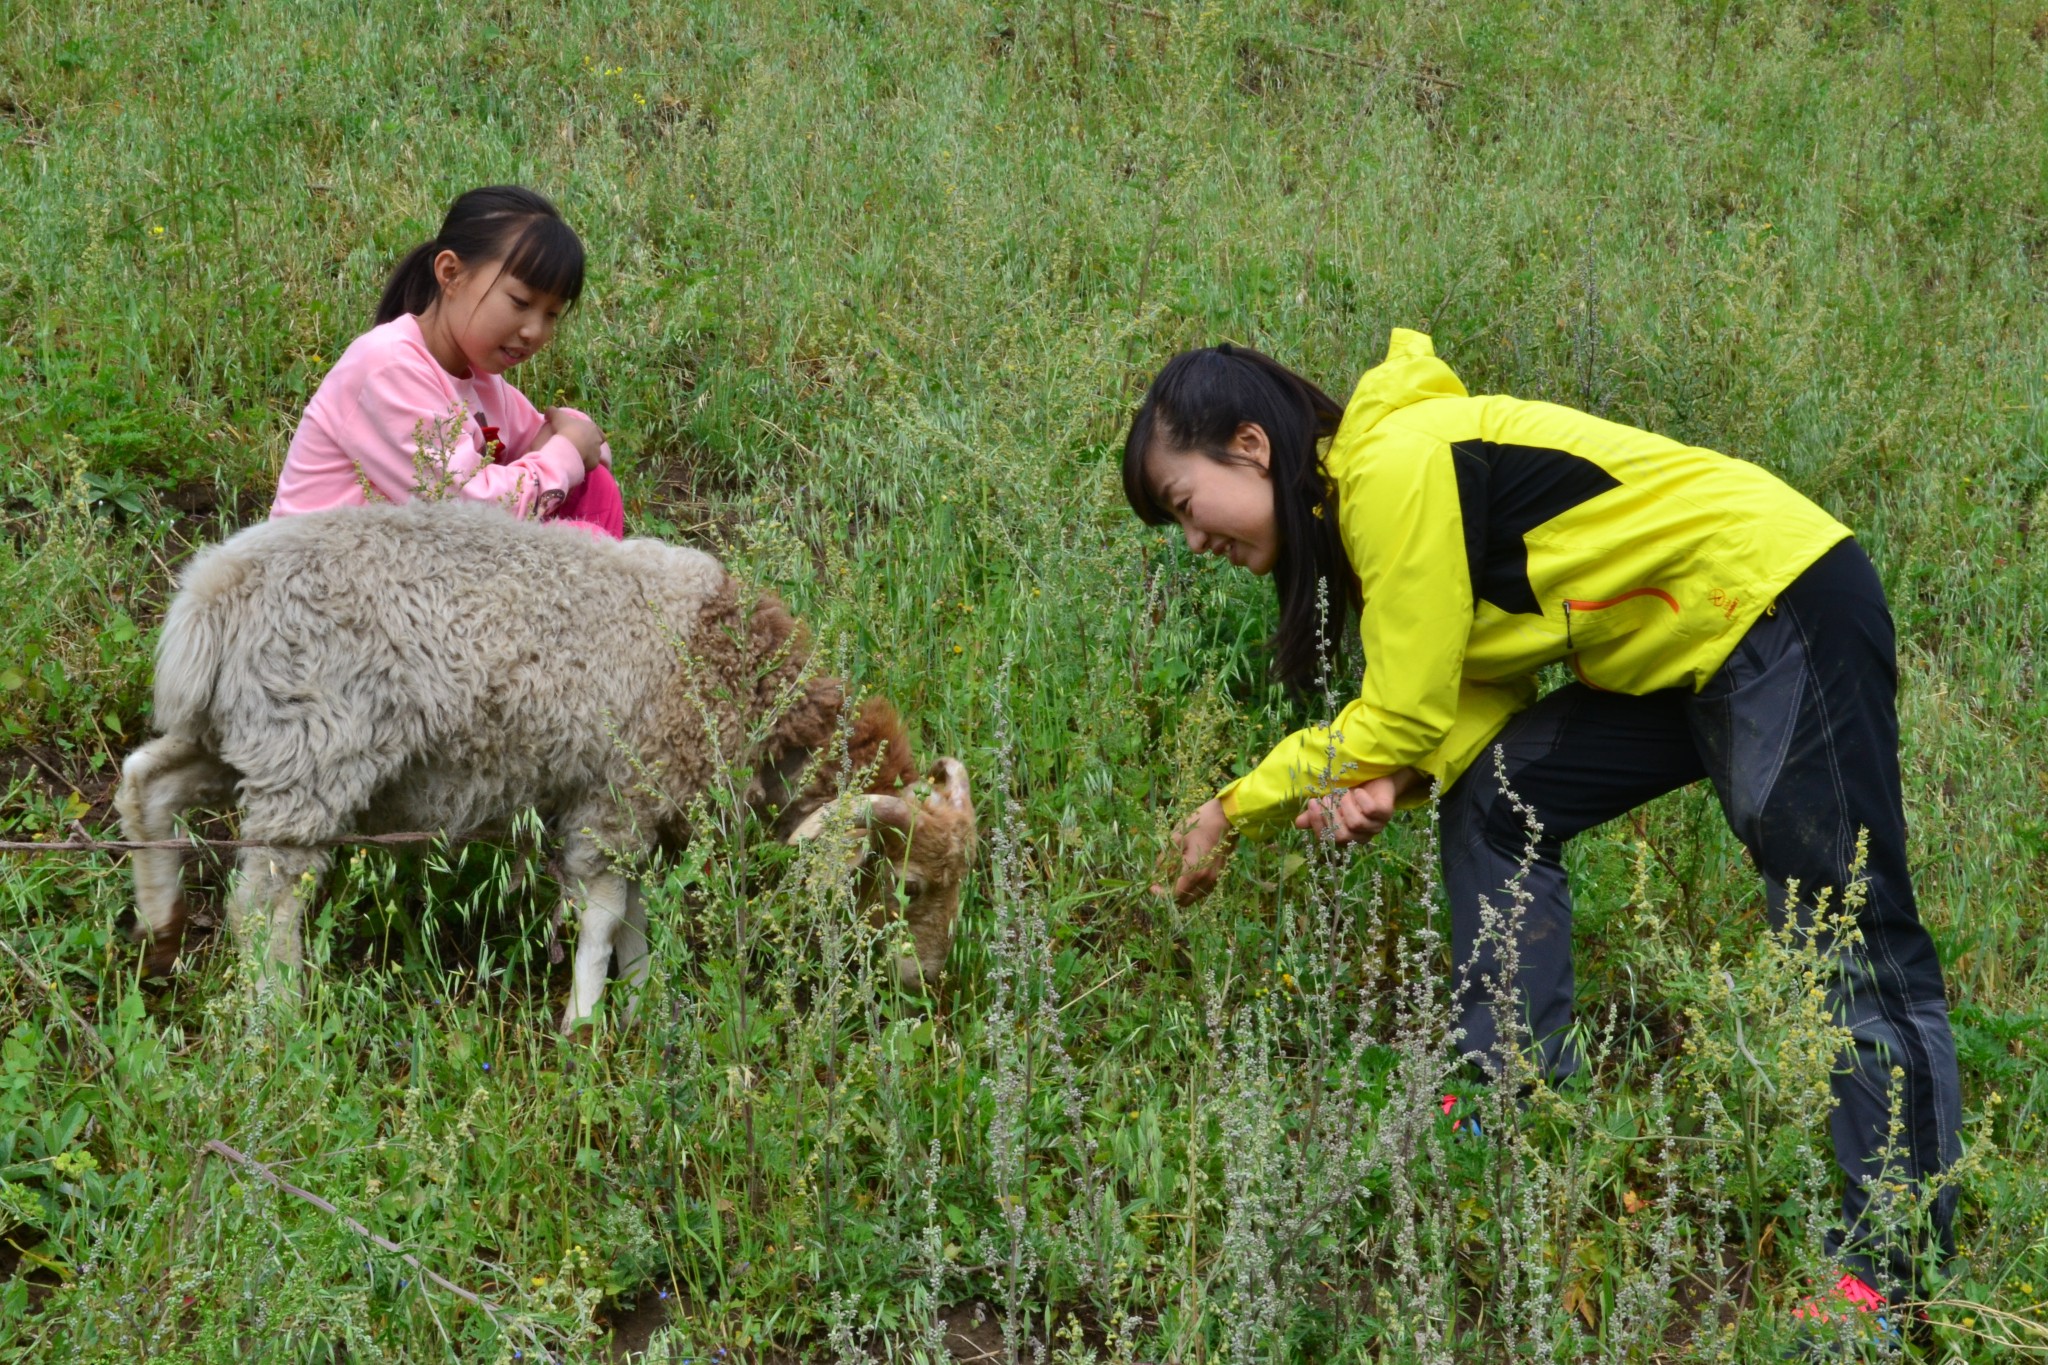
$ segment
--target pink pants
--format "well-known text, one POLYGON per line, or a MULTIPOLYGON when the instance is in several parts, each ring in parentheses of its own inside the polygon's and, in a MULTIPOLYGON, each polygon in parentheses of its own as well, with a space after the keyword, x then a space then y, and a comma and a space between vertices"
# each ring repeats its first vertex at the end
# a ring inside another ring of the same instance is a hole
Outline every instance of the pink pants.
POLYGON ((582 483, 570 491, 546 518, 550 521, 579 523, 612 539, 623 539, 624 513, 622 494, 610 470, 601 465, 588 471, 582 483))

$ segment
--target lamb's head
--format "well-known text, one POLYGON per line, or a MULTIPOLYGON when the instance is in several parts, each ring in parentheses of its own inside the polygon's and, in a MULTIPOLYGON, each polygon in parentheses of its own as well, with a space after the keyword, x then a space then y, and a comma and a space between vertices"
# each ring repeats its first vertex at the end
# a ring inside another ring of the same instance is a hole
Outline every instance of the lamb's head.
POLYGON ((858 836, 858 892, 874 923, 884 923, 900 914, 910 932, 910 952, 896 955, 897 978, 905 988, 936 984, 949 951, 962 883, 976 847, 977 830, 966 768, 957 758, 940 758, 925 777, 910 783, 900 794, 868 793, 847 796, 813 810, 788 837, 793 844, 810 840, 826 830, 841 813, 858 836))

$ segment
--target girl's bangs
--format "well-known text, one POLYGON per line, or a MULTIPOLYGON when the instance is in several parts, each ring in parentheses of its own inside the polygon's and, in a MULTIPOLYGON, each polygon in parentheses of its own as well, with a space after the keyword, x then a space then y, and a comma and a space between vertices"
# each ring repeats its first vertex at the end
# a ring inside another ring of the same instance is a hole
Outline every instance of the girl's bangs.
POLYGON ((557 296, 567 304, 573 304, 580 296, 584 278, 585 256, 582 243, 565 221, 557 217, 537 216, 528 220, 509 245, 502 268, 514 278, 532 290, 557 296))

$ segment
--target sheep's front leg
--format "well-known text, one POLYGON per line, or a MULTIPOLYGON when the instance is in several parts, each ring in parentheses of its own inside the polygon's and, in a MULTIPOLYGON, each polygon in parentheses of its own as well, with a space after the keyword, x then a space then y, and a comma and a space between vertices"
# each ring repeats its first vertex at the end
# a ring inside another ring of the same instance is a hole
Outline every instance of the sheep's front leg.
POLYGON ((241 850, 236 881, 227 906, 230 929, 245 964, 257 965, 266 985, 275 981, 284 969, 297 969, 304 959, 300 925, 303 909, 330 861, 326 850, 309 848, 260 847, 241 850))
MULTIPOLYGON (((191 807, 232 797, 234 773, 201 746, 185 738, 163 737, 133 753, 124 764, 115 802, 127 840, 164 842, 176 836, 176 818, 191 807)), ((146 976, 169 972, 179 951, 186 915, 181 876, 187 853, 174 849, 137 849, 131 856, 136 895, 136 935, 149 944, 143 965, 146 976)))
POLYGON ((606 871, 578 879, 572 894, 580 907, 571 997, 561 1025, 564 1034, 571 1034, 594 1015, 604 987, 616 940, 624 944, 637 934, 640 962, 645 961, 645 937, 635 929, 622 940, 621 930, 628 927, 631 899, 628 880, 616 872, 606 871))

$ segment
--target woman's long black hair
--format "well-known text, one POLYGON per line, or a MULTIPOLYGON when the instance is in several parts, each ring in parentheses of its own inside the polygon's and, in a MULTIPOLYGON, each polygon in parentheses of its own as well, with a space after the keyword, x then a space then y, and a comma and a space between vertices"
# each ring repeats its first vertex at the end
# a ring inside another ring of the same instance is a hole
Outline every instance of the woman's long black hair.
POLYGON ((1298 693, 1313 691, 1327 656, 1333 657, 1361 606, 1358 586, 1339 535, 1335 490, 1321 462, 1317 447, 1336 433, 1344 409, 1312 382, 1258 351, 1227 343, 1174 355, 1152 382, 1130 426, 1122 467, 1125 492, 1133 512, 1149 525, 1172 524, 1172 513, 1160 503, 1145 474, 1146 455, 1157 441, 1169 450, 1194 451, 1223 463, 1244 463, 1229 447, 1241 426, 1250 422, 1262 428, 1267 438, 1280 551, 1272 574, 1281 616, 1271 642, 1277 675, 1298 693), (1318 584, 1327 584, 1328 620, 1319 619, 1318 584))
POLYGON ((413 249, 393 271, 377 307, 374 321, 380 325, 408 313, 423 314, 440 295, 432 263, 441 251, 450 250, 470 268, 499 260, 501 269, 529 288, 575 303, 583 287, 585 256, 583 245, 553 204, 541 194, 521 186, 505 185, 477 188, 460 195, 449 208, 437 237, 413 249))

